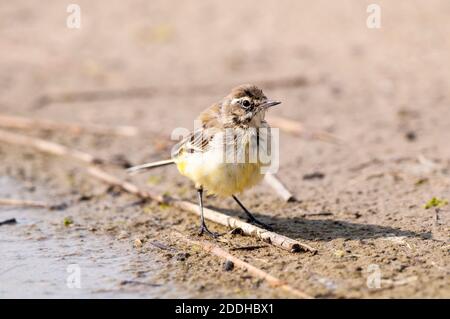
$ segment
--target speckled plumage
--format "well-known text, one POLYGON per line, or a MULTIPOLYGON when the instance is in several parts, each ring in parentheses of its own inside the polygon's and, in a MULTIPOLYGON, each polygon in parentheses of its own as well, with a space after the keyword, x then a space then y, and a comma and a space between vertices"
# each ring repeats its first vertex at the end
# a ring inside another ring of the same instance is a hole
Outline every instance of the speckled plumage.
MULTIPOLYGON (((205 189, 208 193, 220 196, 228 196, 239 193, 253 186, 262 180, 261 163, 258 156, 252 160, 251 154, 258 154, 259 148, 264 147, 270 142, 270 128, 264 118, 267 108, 263 106, 269 102, 262 90, 255 86, 246 84, 236 87, 224 98, 201 113, 198 118, 202 124, 200 129, 196 130, 177 145, 176 150, 173 154, 173 158, 181 174, 189 178, 195 183, 196 187, 205 189)), ((280 102, 273 102, 272 105, 278 104, 280 102)))

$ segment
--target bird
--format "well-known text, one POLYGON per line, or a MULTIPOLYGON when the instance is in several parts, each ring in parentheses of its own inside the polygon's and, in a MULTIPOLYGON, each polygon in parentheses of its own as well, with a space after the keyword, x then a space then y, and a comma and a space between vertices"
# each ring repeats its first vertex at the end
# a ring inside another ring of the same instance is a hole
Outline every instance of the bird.
POLYGON ((282 102, 268 99, 260 88, 251 84, 244 84, 233 88, 229 94, 203 111, 197 118, 198 126, 173 147, 171 159, 134 166, 128 169, 129 174, 161 166, 175 164, 180 174, 190 179, 194 184, 197 192, 200 215, 200 235, 205 233, 213 238, 220 235, 210 231, 206 225, 203 213, 203 192, 220 197, 232 197, 248 217, 249 221, 271 231, 272 227, 260 221, 242 204, 237 195, 259 183, 264 177, 263 167, 267 164, 267 159, 263 161, 260 155, 270 153, 272 139, 271 128, 265 120, 265 114, 272 107, 282 102))

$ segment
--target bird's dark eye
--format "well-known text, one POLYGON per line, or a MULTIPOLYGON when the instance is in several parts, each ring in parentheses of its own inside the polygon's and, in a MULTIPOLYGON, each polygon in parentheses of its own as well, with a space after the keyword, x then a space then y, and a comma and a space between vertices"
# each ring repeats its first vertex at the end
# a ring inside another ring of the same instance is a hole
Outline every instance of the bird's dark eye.
POLYGON ((242 105, 246 108, 250 107, 251 104, 250 101, 247 100, 243 100, 242 105))

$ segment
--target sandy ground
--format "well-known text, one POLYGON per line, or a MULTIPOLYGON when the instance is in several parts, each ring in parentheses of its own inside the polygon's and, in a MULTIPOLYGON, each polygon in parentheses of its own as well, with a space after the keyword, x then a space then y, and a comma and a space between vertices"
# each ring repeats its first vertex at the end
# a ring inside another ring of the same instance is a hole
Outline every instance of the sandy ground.
MULTIPOLYGON (((206 2, 130 1, 77 1, 82 11, 82 29, 66 28, 66 6, 74 1, 17 1, 0 3, 0 112, 63 121, 119 125, 132 125, 169 135, 175 127, 192 128, 196 114, 229 92, 231 87, 243 83, 272 81, 277 84, 264 89, 267 96, 284 101, 274 113, 335 134, 345 142, 340 146, 281 134, 279 177, 301 201, 284 204, 266 185, 260 185, 241 196, 242 201, 262 220, 273 225, 276 231, 319 248, 319 254, 292 254, 270 246, 251 251, 235 250, 234 254, 316 297, 329 298, 449 298, 449 208, 442 209, 438 224, 433 209, 425 210, 423 205, 433 197, 449 199, 450 175, 450 58, 449 1, 378 1, 382 10, 381 30, 366 28, 368 1, 210 1, 206 2), (321 172, 324 178, 306 179, 307 174, 321 172), (145 94, 136 94, 136 88, 150 88, 145 94), (288 84, 285 79, 300 78, 304 80, 288 84), (98 92, 86 100, 84 91, 98 92), (380 287, 372 284, 379 273, 380 287), (72 98, 60 96, 72 92, 72 98)), ((45 155, 26 148, 0 144, 0 196, 67 203, 67 209, 59 211, 0 208, 0 220, 16 217, 18 224, 0 226, 1 265, 0 297, 268 297, 292 297, 269 286, 239 269, 224 272, 221 260, 182 244, 172 234, 174 230, 192 236, 199 226, 196 216, 172 208, 138 202, 136 198, 88 178, 81 164, 45 155), (82 289, 66 288, 67 265, 78 264, 82 272, 82 289), (167 251, 154 246, 155 241, 173 248, 167 251), (137 237, 144 243, 139 249, 132 246, 137 237), (74 223, 63 226, 69 216, 74 223)), ((126 138, 34 131, 26 132, 110 159, 133 164, 169 157, 169 147, 149 138, 126 138)), ((171 166, 131 179, 139 184, 195 201, 195 193, 189 181, 179 175, 171 166)), ((219 245, 228 249, 261 243, 253 238, 227 235, 219 245)), ((206 205, 225 209, 228 214, 243 216, 232 200, 206 199, 206 205)), ((227 229, 210 224, 216 232, 227 229)), ((125 176, 118 168, 112 172, 125 176)))

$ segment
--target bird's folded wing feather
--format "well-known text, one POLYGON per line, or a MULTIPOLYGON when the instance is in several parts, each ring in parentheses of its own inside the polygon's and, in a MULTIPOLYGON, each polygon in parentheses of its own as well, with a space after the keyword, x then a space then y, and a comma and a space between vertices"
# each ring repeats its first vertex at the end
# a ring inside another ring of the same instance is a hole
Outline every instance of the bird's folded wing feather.
POLYGON ((205 129, 201 128, 192 132, 177 144, 175 145, 172 156, 177 157, 187 153, 202 153, 207 152, 210 148, 210 143, 215 134, 212 132, 216 130, 209 129, 205 129))
POLYGON ((191 133, 176 145, 172 154, 172 159, 186 154, 203 153, 210 151, 219 151, 228 155, 242 152, 244 150, 241 146, 247 145, 251 136, 243 130, 226 130, 215 128, 202 128, 191 133))

